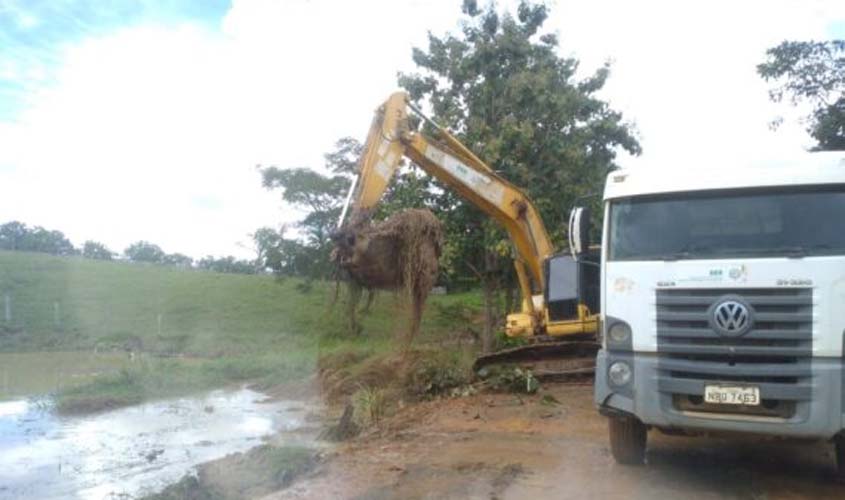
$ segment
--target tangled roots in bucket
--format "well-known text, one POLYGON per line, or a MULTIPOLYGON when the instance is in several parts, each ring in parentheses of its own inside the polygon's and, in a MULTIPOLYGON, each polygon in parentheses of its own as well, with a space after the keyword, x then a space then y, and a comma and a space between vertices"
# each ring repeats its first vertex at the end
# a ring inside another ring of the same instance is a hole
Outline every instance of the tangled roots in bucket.
POLYGON ((416 336, 425 302, 438 276, 438 261, 443 247, 443 231, 441 223, 428 209, 410 209, 398 213, 379 223, 372 224, 360 219, 334 237, 337 244, 335 259, 351 278, 352 285, 370 289, 402 290, 407 295, 412 306, 410 327, 407 340, 411 340, 416 336))

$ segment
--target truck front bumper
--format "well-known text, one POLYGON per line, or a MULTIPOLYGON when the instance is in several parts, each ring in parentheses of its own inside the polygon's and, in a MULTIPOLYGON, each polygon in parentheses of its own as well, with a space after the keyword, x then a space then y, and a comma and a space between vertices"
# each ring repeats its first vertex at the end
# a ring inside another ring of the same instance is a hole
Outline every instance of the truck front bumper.
MULTIPOLYGON (((603 349, 598 352, 595 381, 595 400, 601 412, 607 414, 629 414, 637 417, 645 424, 667 429, 679 429, 699 431, 721 431, 808 438, 831 438, 845 428, 845 415, 843 411, 843 400, 845 396, 845 371, 842 358, 811 358, 810 396, 805 400, 795 402, 794 414, 786 418, 732 413, 709 413, 680 409, 673 398, 673 394, 661 387, 660 354, 654 353, 609 352, 603 349), (626 361, 633 369, 632 380, 621 387, 612 385, 608 377, 608 368, 616 361, 626 361)), ((704 393, 703 383, 700 394, 704 393)))

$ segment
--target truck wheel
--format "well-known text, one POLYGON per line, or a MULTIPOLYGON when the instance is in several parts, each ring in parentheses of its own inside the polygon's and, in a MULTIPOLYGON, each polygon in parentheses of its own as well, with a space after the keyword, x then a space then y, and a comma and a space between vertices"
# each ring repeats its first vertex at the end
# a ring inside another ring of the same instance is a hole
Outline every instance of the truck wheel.
POLYGON ((841 434, 841 433, 834 437, 835 452, 836 458, 836 478, 838 482, 845 484, 845 435, 841 434))
POLYGON ((647 428, 640 420, 630 417, 609 417, 609 434, 612 454, 617 463, 627 465, 640 465, 644 463, 645 454, 647 439, 647 428))

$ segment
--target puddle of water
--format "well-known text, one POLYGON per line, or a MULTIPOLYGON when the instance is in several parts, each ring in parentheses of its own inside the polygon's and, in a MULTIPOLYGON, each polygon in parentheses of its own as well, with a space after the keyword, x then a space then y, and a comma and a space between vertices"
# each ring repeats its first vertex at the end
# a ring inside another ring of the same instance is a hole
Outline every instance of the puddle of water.
POLYGON ((214 391, 204 396, 155 402, 91 416, 59 417, 52 412, 50 402, 45 400, 12 401, 0 402, 0 498, 74 498, 78 499, 131 498, 159 491, 169 484, 177 481, 199 464, 260 445, 262 437, 288 430, 290 444, 313 445, 314 434, 299 431, 307 428, 304 411, 293 411, 304 407, 302 402, 283 401, 264 403, 262 394, 246 389, 236 391, 214 391))

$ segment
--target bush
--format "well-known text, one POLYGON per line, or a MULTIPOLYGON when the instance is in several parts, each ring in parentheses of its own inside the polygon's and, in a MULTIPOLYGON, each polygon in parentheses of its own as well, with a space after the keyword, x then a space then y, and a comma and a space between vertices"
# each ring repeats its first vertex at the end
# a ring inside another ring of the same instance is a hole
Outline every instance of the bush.
POLYGON ((451 393, 455 389, 465 386, 471 382, 472 376, 468 361, 463 352, 435 352, 421 358, 410 372, 405 383, 406 392, 410 397, 424 399, 451 393))
POLYGON ((509 392, 526 393, 533 394, 539 389, 539 382, 530 370, 512 366, 494 366, 485 368, 481 371, 480 375, 488 387, 494 390, 509 392))

